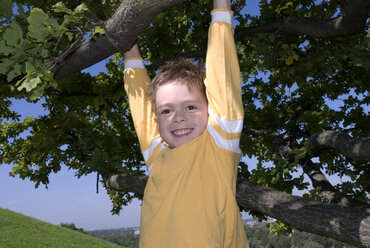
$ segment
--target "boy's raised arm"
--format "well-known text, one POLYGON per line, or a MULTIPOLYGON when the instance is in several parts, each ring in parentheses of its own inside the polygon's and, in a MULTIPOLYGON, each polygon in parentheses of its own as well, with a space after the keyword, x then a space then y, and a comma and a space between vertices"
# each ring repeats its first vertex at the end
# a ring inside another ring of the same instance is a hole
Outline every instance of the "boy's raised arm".
POLYGON ((141 57, 141 55, 137 44, 135 43, 128 51, 124 52, 124 56, 126 60, 127 59, 133 57, 141 57))
POLYGON ((150 80, 144 65, 144 61, 141 55, 137 44, 134 44, 131 49, 130 49, 124 53, 125 59, 124 63, 125 67, 124 74, 125 90, 128 95, 132 118, 133 118, 135 128, 139 141, 141 150, 147 167, 151 166, 150 158, 153 150, 159 143, 159 134, 154 121, 154 112, 152 108, 151 101, 147 93, 150 80))
POLYGON ((241 98, 241 86, 240 73, 234 38, 234 30, 232 22, 232 17, 233 13, 230 8, 231 3, 230 0, 214 0, 214 6, 215 8, 212 12, 212 22, 209 29, 207 54, 206 61, 206 78, 205 82, 209 107, 209 124, 207 128, 215 140, 217 144, 225 149, 238 153, 240 152, 239 145, 239 139, 243 124, 243 106, 241 98))

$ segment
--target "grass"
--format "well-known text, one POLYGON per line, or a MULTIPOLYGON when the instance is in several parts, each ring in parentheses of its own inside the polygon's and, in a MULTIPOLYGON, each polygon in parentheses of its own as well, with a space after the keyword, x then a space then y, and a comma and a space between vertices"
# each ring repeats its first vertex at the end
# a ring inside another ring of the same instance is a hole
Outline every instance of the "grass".
POLYGON ((121 248, 123 247, 74 230, 51 224, 17 213, 11 211, 6 209, 0 208, 0 248, 121 248))

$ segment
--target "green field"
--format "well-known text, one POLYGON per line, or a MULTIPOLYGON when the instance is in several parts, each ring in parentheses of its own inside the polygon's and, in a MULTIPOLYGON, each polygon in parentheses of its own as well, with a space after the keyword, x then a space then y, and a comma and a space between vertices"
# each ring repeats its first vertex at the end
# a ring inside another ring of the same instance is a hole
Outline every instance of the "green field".
POLYGON ((50 224, 39 220, 16 213, 6 209, 0 208, 0 248, 121 248, 123 247, 91 236, 83 233, 59 226, 50 224))

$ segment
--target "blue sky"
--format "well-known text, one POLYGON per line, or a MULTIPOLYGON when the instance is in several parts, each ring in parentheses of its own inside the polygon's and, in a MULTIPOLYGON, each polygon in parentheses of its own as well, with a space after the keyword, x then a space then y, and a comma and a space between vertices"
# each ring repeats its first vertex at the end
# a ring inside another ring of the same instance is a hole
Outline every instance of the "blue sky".
MULTIPOLYGON (((34 184, 27 179, 23 180, 17 177, 15 178, 9 177, 9 173, 12 169, 11 165, 2 164, 0 167, 0 207, 5 208, 54 224, 67 223, 74 223, 78 227, 86 230, 95 229, 104 229, 139 226, 140 220, 140 201, 134 200, 129 206, 125 207, 119 216, 110 214, 111 206, 111 202, 104 189, 100 183, 98 195, 96 192, 96 174, 81 177, 80 179, 74 176, 74 171, 68 170, 64 165, 61 171, 56 174, 52 174, 50 178, 50 183, 47 190, 42 184, 39 188, 35 189, 34 184)), ((43 109, 40 102, 37 104, 31 104, 24 101, 14 101, 12 108, 18 112, 24 117, 31 115, 36 116, 43 114, 43 109)), ((258 0, 247 1, 246 12, 254 15, 258 14, 258 0)), ((85 70, 94 75, 105 70, 104 65, 108 60, 104 60, 99 63, 85 70)))

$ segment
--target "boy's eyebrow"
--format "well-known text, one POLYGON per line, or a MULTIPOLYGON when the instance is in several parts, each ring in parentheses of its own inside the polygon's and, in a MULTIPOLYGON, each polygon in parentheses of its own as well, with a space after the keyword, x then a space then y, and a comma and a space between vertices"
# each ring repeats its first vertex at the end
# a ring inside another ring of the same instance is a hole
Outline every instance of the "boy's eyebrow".
POLYGON ((165 103, 160 105, 156 105, 157 107, 155 108, 159 109, 165 107, 171 106, 171 104, 169 103, 165 103))

